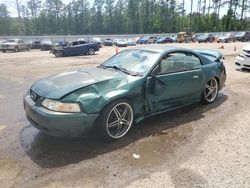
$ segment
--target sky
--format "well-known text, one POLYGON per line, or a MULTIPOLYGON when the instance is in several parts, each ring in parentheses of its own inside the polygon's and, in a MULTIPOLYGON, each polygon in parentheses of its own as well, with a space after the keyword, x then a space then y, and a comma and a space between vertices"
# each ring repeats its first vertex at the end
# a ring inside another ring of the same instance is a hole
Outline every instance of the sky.
MULTIPOLYGON (((13 17, 17 16, 16 5, 16 0, 0 0, 0 4, 4 3, 7 7, 11 17, 12 15, 13 17)), ((191 4, 191 0, 186 0, 185 3, 186 1, 185 5, 186 13, 189 13, 190 12, 191 4)), ((193 11, 196 11, 197 9, 197 1, 199 0, 193 0, 193 11)), ((222 15, 226 14, 226 8, 222 8, 220 14, 222 15)), ((65 4, 67 4, 73 0, 63 0, 61 1, 65 4)), ((20 4, 25 4, 26 6, 26 2, 29 0, 18 0, 22 3, 20 4)), ((94 0, 89 0, 90 4, 93 4, 94 0)), ((182 0, 177 0, 177 2, 182 2, 182 0)), ((207 8, 208 6, 208 0, 207 2, 207 8)), ((42 1, 45 2, 45 0, 42 1)))

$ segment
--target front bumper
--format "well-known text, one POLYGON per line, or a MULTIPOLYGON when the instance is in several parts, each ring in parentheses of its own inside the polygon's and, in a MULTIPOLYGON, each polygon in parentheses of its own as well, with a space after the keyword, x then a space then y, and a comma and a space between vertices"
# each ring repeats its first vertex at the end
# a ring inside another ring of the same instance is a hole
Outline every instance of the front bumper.
POLYGON ((15 48, 15 46, 4 46, 0 47, 1 52, 3 50, 7 50, 5 51, 10 50, 14 50, 15 48))
POLYGON ((32 125, 43 132, 44 132, 49 135, 54 136, 64 136, 81 137, 86 136, 93 126, 98 116, 98 114, 75 113, 64 113, 51 111, 43 107, 36 103, 31 99, 30 95, 26 95, 24 98, 24 108, 27 118, 32 125))
POLYGON ((235 60, 235 63, 236 69, 250 69, 250 57, 245 57, 247 56, 243 57, 237 56, 235 60))

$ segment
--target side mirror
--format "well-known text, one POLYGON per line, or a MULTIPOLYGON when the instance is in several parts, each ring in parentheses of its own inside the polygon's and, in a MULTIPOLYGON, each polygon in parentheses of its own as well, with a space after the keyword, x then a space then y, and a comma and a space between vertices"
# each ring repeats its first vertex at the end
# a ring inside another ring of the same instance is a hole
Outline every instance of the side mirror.
POLYGON ((154 93, 155 82, 155 78, 154 80, 153 76, 149 76, 146 81, 146 90, 150 93, 154 93))

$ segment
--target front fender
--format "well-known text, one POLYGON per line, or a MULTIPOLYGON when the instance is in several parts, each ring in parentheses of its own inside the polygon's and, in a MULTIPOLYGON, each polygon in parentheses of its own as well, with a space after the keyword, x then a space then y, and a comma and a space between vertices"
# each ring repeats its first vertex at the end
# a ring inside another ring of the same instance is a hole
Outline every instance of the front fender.
POLYGON ((125 86, 114 89, 108 89, 101 88, 97 85, 93 85, 86 87, 73 92, 73 93, 69 94, 62 99, 60 99, 64 102, 71 101, 76 101, 81 103, 83 108, 86 113, 91 114, 99 114, 107 105, 116 100, 120 99, 124 99, 128 100, 131 104, 133 108, 135 117, 139 117, 143 116, 145 107, 145 99, 144 90, 142 86, 138 88, 138 85, 131 86, 125 85, 125 86))

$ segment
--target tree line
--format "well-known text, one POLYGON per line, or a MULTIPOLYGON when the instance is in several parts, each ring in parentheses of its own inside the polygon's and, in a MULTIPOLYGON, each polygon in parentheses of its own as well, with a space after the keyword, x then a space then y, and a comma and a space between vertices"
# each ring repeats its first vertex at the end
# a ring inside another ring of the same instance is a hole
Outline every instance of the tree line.
POLYGON ((73 0, 69 3, 65 4, 60 0, 30 0, 24 4, 19 0, 16 0, 17 17, 11 17, 7 7, 4 3, 0 4, 0 35, 62 35, 85 34, 126 34, 149 33, 172 33, 182 31, 188 29, 195 32, 235 31, 242 30, 250 30, 250 20, 247 14, 250 10, 250 0, 167 0, 94 0, 93 5, 87 0, 73 0), (185 9, 186 2, 190 4, 190 10, 185 9), (221 16, 221 11, 227 9, 227 14, 221 16))

